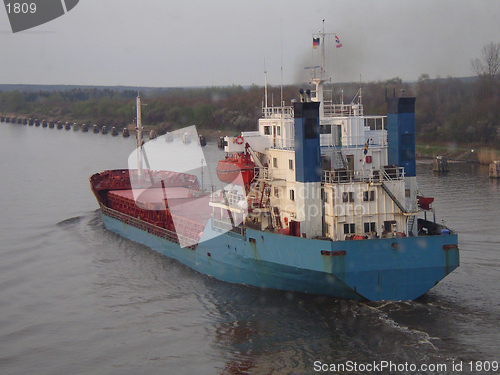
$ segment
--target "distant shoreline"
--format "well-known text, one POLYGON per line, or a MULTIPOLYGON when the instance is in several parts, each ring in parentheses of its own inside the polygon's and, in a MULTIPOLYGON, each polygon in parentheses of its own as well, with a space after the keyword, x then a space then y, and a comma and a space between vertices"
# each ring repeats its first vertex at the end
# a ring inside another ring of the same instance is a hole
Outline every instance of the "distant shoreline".
POLYGON ((416 148, 416 155, 417 159, 433 159, 437 156, 442 156, 447 158, 449 162, 464 163, 474 163, 489 164, 496 160, 500 160, 500 150, 483 147, 479 145, 461 145, 447 144, 441 145, 431 144, 421 144, 417 143, 416 148))
MULTIPOLYGON (((416 143, 416 158, 420 160, 431 160, 438 156, 442 156, 447 158, 449 162, 458 163, 474 163, 489 164, 496 160, 500 160, 500 149, 494 149, 475 144, 461 145, 449 144, 436 144, 416 143)), ((214 141, 224 136, 230 136, 239 133, 237 130, 226 129, 222 130, 216 129, 208 129, 198 128, 197 130, 199 135, 203 135, 208 140, 214 141)), ((131 134, 135 132, 135 124, 129 124, 127 127, 131 134)), ((158 126, 145 126, 145 131, 158 130, 158 126)), ((17 117, 15 114, 7 113, 2 115, 8 117, 17 117)), ((71 125, 74 123, 70 121, 71 125)))

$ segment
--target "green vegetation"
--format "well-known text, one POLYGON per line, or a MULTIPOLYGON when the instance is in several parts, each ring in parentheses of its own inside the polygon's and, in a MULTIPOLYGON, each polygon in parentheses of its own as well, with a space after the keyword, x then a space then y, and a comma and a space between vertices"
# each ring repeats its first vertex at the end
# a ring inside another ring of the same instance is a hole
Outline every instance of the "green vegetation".
POLYGON ((98 89, 94 88, 84 89, 79 89, 51 91, 38 91, 34 92, 17 90, 6 92, 0 92, 0 113, 26 117, 60 121, 83 122, 81 123, 115 126, 122 127, 129 123, 133 112, 131 105, 137 95, 137 91, 127 90, 119 92, 109 89, 98 89))
MULTIPOLYGON (((417 96, 416 113, 417 143, 434 146, 446 146, 456 151, 469 152, 474 148, 500 149, 500 81, 485 75, 470 79, 447 78, 432 79, 424 73, 416 83, 403 83, 400 78, 363 84, 362 97, 366 114, 386 115, 385 92, 391 97, 395 91, 396 95, 417 96)), ((233 86, 225 87, 162 89, 151 89, 143 94, 143 123, 161 133, 194 124, 200 129, 235 131, 255 129, 257 120, 261 116, 264 97, 264 88, 256 86, 246 87, 233 86)), ((18 91, 0 92, 0 112, 5 115, 12 115, 51 120, 124 127, 134 123, 136 90, 116 90, 105 88, 73 88, 68 90, 25 92, 18 91)), ((325 97, 334 101, 349 103, 359 90, 359 83, 329 84, 325 91, 325 97)), ((268 91, 268 105, 278 105, 281 97, 281 87, 270 87, 268 91)), ((284 86, 283 91, 284 100, 288 105, 292 99, 298 99, 298 86, 284 86)), ((302 85, 305 90, 309 85, 302 85)))
POLYGON ((417 100, 416 118, 418 138, 420 142, 435 144, 453 143, 463 145, 498 147, 500 139, 500 81, 494 81, 481 77, 471 82, 464 82, 458 79, 449 78, 438 80, 431 80, 423 74, 415 85, 417 100))
MULTIPOLYGON (((161 89, 156 90, 150 89, 145 94, 141 94, 143 101, 142 115, 144 124, 155 129, 160 133, 195 124, 198 128, 237 131, 255 128, 257 120, 262 112, 263 88, 255 86, 244 88, 240 86, 226 87, 161 89)), ((58 121, 66 121, 111 126, 122 128, 134 123, 135 119, 135 101, 138 91, 134 90, 116 91, 112 89, 90 89, 74 88, 69 90, 22 92, 18 90, 0 93, 0 112, 3 114, 58 121)), ((288 102, 298 94, 298 88, 290 86, 284 89, 284 98, 288 102)), ((269 88, 269 98, 280 98, 280 88, 269 88)), ((279 99, 274 99, 274 103, 279 103, 279 99)))

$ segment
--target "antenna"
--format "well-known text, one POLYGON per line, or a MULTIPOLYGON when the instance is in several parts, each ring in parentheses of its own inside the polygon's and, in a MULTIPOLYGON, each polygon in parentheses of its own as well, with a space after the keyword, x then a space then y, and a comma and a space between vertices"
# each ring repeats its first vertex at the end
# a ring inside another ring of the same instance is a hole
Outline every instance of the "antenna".
POLYGON ((322 53, 321 59, 322 57, 321 66, 321 77, 319 78, 323 78, 323 74, 325 74, 325 38, 324 25, 325 21, 323 18, 322 23, 322 38, 321 55, 322 53))
POLYGON ((138 177, 141 178, 143 170, 142 165, 142 133, 143 127, 142 129, 141 107, 141 101, 139 93, 136 100, 137 117, 136 118, 137 124, 136 128, 137 132, 136 134, 137 148, 137 161, 138 177))
POLYGON ((362 84, 361 73, 360 76, 360 82, 359 97, 359 104, 362 104, 362 84))
POLYGON ((265 58, 264 59, 264 65, 265 83, 265 107, 264 105, 266 112, 265 110, 267 116, 268 100, 268 95, 267 78, 267 73, 266 69, 265 58))
POLYGON ((281 31, 280 29, 281 37, 280 35, 281 41, 280 40, 281 47, 281 105, 282 107, 284 103, 283 102, 283 42, 282 23, 282 18, 281 21, 281 31))
POLYGON ((319 113, 320 117, 324 117, 324 103, 323 105, 324 97, 324 89, 323 85, 327 80, 326 76, 325 57, 325 39, 326 35, 334 35, 334 33, 325 33, 324 26, 325 21, 323 18, 322 23, 322 30, 317 34, 313 34, 313 38, 316 36, 322 40, 320 42, 321 46, 321 64, 320 71, 318 75, 315 74, 315 69, 312 70, 313 74, 313 78, 311 81, 315 84, 316 88, 316 92, 315 101, 320 102, 320 106, 319 113))

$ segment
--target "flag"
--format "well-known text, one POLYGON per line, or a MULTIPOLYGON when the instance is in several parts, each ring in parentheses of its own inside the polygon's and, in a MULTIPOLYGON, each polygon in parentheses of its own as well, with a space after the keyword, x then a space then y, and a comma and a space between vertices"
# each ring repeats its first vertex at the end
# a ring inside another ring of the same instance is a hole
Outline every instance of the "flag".
POLYGON ((341 44, 339 39, 337 35, 335 35, 336 48, 338 48, 342 47, 342 44, 341 44))
POLYGON ((364 155, 366 155, 368 151, 369 143, 369 139, 368 139, 365 145, 364 150, 364 155))
POLYGON ((317 45, 318 47, 320 43, 320 39, 319 37, 317 38, 313 38, 313 49, 316 49, 317 45))

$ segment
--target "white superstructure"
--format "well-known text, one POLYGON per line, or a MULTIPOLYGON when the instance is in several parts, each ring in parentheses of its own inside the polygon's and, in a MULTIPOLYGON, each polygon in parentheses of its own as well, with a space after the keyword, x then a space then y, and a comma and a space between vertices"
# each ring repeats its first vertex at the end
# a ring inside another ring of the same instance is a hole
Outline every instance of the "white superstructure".
POLYGON ((415 215, 418 211, 416 177, 405 177, 404 167, 388 166, 388 145, 387 116, 366 116, 363 110, 361 90, 349 104, 325 101, 323 96, 325 79, 324 63, 318 72, 314 72, 312 81, 316 87, 314 91, 301 92, 301 102, 319 102, 319 138, 321 154, 321 182, 316 184, 296 182, 296 151, 301 145, 295 140, 294 106, 267 107, 267 102, 263 110, 263 117, 259 120, 258 131, 242 132, 240 138, 225 137, 225 152, 230 153, 250 152, 257 166, 254 179, 247 194, 249 211, 245 223, 256 228, 287 232, 301 230, 293 234, 309 238, 327 238, 337 240, 417 235, 415 215))

